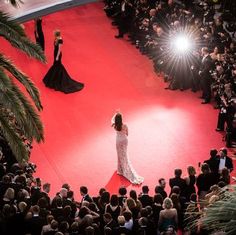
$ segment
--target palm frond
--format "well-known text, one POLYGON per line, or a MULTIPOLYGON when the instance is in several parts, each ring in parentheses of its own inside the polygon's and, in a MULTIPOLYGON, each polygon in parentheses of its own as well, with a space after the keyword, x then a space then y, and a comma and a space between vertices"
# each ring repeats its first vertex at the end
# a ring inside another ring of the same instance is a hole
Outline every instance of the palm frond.
MULTIPOLYGON (((225 188, 220 192, 219 196, 219 200, 208 206, 207 206, 205 210, 198 213, 198 218, 193 220, 189 220, 188 228, 191 230, 197 227, 200 222, 202 226, 202 227, 207 229, 208 230, 213 232, 218 231, 222 231, 227 235, 231 235, 236 234, 236 225, 235 227, 236 221, 236 185, 232 185, 225 188)), ((191 218, 192 216, 191 212, 187 214, 186 215, 187 218, 191 218)))
POLYGON ((9 0, 12 6, 17 7, 21 6, 19 5, 25 3, 21 0, 9 0))
POLYGON ((47 62, 44 54, 40 46, 35 43, 31 42, 26 36, 24 32, 24 31, 19 24, 14 21, 10 19, 8 15, 1 12, 0 13, 0 36, 1 36, 7 40, 12 46, 17 48, 21 50, 31 57, 33 57, 43 62, 47 62))
POLYGON ((23 110, 24 109, 27 125, 30 130, 30 133, 38 143, 44 140, 44 135, 43 126, 39 116, 30 103, 17 86, 13 86, 12 89, 12 90, 17 96, 21 102, 22 106, 23 110))
POLYGON ((33 100, 36 106, 39 111, 42 110, 42 106, 40 101, 39 92, 38 90, 30 79, 24 74, 8 59, 3 55, 0 52, 0 67, 2 67, 11 73, 18 81, 22 83, 33 100))
POLYGON ((17 96, 16 96, 12 90, 12 84, 9 77, 0 69, 0 100, 4 107, 5 108, 9 110, 13 113, 15 117, 17 122, 21 125, 22 125, 26 122, 23 110, 21 106, 21 103, 17 96))
POLYGON ((28 160, 29 155, 23 141, 17 133, 16 129, 10 124, 7 116, 5 114, 4 116, 4 111, 1 111, 0 118, 0 126, 2 134, 8 143, 12 151, 18 162, 23 162, 23 160, 28 160))

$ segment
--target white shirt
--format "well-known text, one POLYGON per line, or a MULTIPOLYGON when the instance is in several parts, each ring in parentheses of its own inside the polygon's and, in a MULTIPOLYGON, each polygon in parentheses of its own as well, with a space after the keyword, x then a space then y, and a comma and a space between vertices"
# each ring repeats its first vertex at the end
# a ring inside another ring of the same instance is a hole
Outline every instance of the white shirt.
POLYGON ((222 171, 223 167, 224 169, 225 167, 226 158, 224 157, 225 158, 220 158, 219 169, 219 171, 222 171))

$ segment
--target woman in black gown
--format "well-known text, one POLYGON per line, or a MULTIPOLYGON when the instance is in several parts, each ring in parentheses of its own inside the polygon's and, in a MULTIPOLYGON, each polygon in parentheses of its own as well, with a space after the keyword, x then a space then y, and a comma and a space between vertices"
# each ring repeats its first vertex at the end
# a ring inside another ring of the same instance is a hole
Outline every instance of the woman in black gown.
POLYGON ((79 91, 84 88, 84 84, 83 84, 72 79, 69 75, 61 62, 62 54, 62 47, 63 41, 61 37, 61 33, 58 29, 54 34, 55 38, 54 43, 54 63, 45 76, 43 80, 44 84, 48 87, 56 90, 61 91, 67 94, 79 91))
POLYGON ((36 43, 41 46, 41 47, 44 52, 45 48, 45 45, 44 36, 42 28, 42 19, 40 18, 38 18, 34 20, 35 26, 34 34, 35 34, 36 43))

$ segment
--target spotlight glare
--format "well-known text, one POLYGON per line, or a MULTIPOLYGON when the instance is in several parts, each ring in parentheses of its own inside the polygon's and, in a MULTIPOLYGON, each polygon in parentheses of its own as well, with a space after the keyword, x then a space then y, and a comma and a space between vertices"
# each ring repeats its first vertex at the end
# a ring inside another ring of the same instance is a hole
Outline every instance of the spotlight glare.
POLYGON ((187 53, 190 49, 191 48, 191 44, 188 38, 189 37, 187 37, 183 35, 179 35, 181 36, 177 36, 174 40, 174 50, 178 53, 187 53))

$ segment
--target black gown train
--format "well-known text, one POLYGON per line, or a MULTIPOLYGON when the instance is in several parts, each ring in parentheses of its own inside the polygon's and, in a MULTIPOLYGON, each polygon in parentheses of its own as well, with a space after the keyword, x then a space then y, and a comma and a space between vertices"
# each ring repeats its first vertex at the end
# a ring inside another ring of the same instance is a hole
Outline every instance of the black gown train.
POLYGON ((84 86, 84 84, 76 81, 71 78, 62 63, 61 64, 62 53, 60 53, 58 62, 56 59, 57 54, 59 49, 59 44, 60 44, 64 43, 62 39, 60 39, 55 41, 54 46, 54 63, 45 76, 43 80, 45 86, 56 90, 61 91, 67 94, 70 93, 76 92, 82 90, 84 86))

